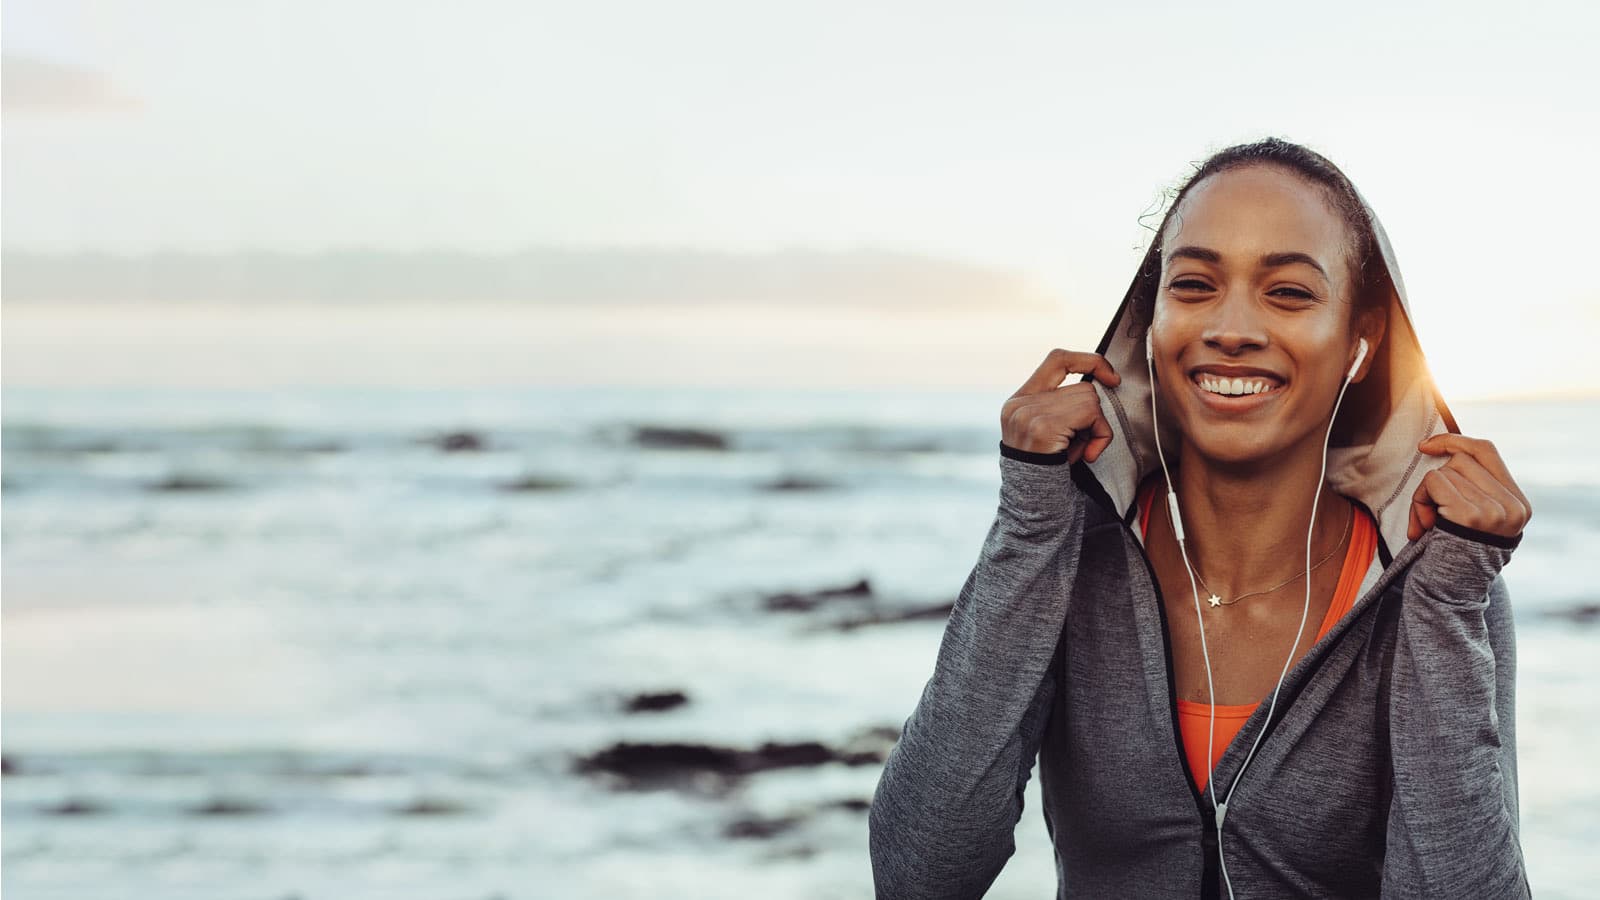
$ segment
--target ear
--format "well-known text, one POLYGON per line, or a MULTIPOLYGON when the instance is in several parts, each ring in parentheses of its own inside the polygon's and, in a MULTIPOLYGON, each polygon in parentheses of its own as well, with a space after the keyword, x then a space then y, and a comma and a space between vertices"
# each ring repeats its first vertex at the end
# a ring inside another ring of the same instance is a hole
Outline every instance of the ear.
POLYGON ((1359 347, 1358 341, 1363 338, 1367 341, 1368 349, 1360 367, 1352 379, 1352 383, 1363 381, 1371 369, 1377 357, 1378 349, 1386 332, 1387 318, 1387 308, 1365 310, 1359 315, 1352 341, 1349 359, 1353 361, 1359 347))

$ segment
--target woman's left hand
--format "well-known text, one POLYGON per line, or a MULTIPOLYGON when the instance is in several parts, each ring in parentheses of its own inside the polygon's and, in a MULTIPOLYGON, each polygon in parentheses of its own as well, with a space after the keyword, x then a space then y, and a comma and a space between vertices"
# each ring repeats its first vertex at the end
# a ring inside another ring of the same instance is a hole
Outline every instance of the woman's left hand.
POLYGON ((1419 442, 1418 449, 1430 455, 1449 455, 1445 465, 1426 473, 1412 499, 1408 525, 1408 540, 1415 540, 1432 527, 1440 516, 1465 527, 1508 538, 1519 536, 1531 517, 1531 504, 1511 476, 1494 445, 1488 441, 1451 433, 1440 433, 1419 442))

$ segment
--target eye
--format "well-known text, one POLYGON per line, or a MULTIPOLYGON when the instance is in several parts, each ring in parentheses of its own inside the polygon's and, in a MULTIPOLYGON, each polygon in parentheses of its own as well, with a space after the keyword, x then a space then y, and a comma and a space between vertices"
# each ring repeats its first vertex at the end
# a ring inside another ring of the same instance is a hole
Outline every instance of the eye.
POLYGON ((1284 287, 1276 289, 1268 293, 1275 296, 1282 295, 1293 299, 1309 301, 1317 299, 1314 295, 1301 289, 1284 287))
POLYGON ((1204 282, 1193 279, 1182 279, 1169 285, 1169 289, 1180 290, 1209 290, 1210 286, 1204 282))

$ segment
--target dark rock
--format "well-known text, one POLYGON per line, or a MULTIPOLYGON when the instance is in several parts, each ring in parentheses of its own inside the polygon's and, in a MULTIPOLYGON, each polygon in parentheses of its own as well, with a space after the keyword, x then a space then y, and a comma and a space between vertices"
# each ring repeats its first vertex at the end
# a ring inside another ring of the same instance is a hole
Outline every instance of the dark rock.
POLYGON ((865 626, 925 620, 943 621, 948 619, 955 603, 951 601, 924 606, 895 610, 876 611, 834 623, 829 627, 841 631, 848 631, 865 626))
POLYGON ((662 711, 672 709, 688 703, 687 697, 682 691, 672 690, 673 691, 649 692, 637 694, 629 698, 625 703, 624 710, 629 713, 662 711))
POLYGON ((1593 624, 1600 623, 1600 603, 1590 602, 1562 609, 1551 610, 1546 613, 1549 617, 1564 619, 1579 624, 1593 624))
POLYGON ((575 769, 579 774, 611 776, 619 787, 630 789, 673 788, 698 790, 719 793, 727 789, 728 782, 742 776, 741 750, 683 743, 647 744, 622 742, 577 760, 575 769))
POLYGON ((640 447, 655 449, 673 449, 724 450, 728 449, 728 442, 725 436, 717 432, 703 429, 667 427, 657 426, 635 426, 633 430, 633 442, 640 447))
POLYGON ((621 786, 632 789, 647 789, 660 787, 726 789, 729 784, 749 775, 773 769, 814 766, 837 762, 849 765, 859 765, 880 761, 875 754, 855 750, 843 755, 818 741, 766 742, 753 750, 689 743, 643 743, 621 742, 576 761, 575 769, 579 774, 608 776, 619 781, 621 786))
POLYGON ((157 492, 204 492, 225 490, 230 487, 229 483, 221 479, 204 476, 175 474, 146 486, 149 490, 157 492))
POLYGON ((69 798, 59 803, 43 807, 41 811, 48 815, 69 816, 98 815, 106 811, 106 807, 98 802, 83 798, 69 798))
POLYGON ((800 815, 788 815, 778 817, 768 818, 752 817, 742 818, 728 824, 723 831, 724 836, 735 839, 764 839, 791 830, 802 822, 804 817, 800 815))
POLYGON ((431 439, 431 443, 440 449, 447 452, 478 451, 485 449, 486 443, 482 437, 475 433, 466 431, 457 431, 443 434, 431 439))
POLYGON ((406 816, 440 816, 457 815, 470 811, 470 806, 461 802, 445 798, 425 798, 418 798, 395 810, 396 814, 406 816))
POLYGON ((526 475, 508 482, 503 483, 499 486, 500 490, 508 492, 533 492, 565 490, 575 487, 575 483, 568 479, 547 477, 535 475, 526 475))
POLYGON ((259 814, 268 811, 265 806, 254 801, 238 798, 224 798, 213 798, 190 810, 190 814, 202 816, 237 816, 259 814))
POLYGON ((0 755, 0 775, 7 776, 18 774, 18 769, 16 764, 11 757, 0 755))
POLYGON ((824 490, 834 488, 835 484, 826 480, 799 476, 786 476, 761 485, 762 490, 778 492, 824 490))
POLYGON ((829 600, 871 598, 872 592, 868 579, 863 578, 848 586, 801 593, 781 593, 765 597, 763 601, 766 609, 773 611, 808 611, 829 600))
POLYGON ((587 758, 582 767, 591 770, 604 770, 639 778, 646 778, 663 773, 674 773, 686 770, 708 771, 720 774, 736 774, 740 771, 742 751, 734 749, 700 744, 620 742, 587 758))
POLYGON ((847 798, 827 803, 826 807, 843 809, 850 812, 861 813, 869 812, 871 805, 871 798, 847 798))
POLYGON ((832 749, 817 741, 790 743, 765 742, 759 746, 752 756, 748 756, 747 770, 757 771, 770 769, 820 765, 837 760, 838 756, 832 749))

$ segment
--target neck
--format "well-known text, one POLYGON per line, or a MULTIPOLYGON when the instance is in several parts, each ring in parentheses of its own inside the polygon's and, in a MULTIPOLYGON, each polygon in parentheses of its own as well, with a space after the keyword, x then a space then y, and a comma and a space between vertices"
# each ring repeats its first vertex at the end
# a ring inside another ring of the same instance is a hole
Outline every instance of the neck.
POLYGON ((1348 504, 1322 481, 1322 432, 1317 431, 1299 446, 1275 456, 1272 460, 1241 465, 1208 460, 1186 441, 1180 450, 1180 464, 1173 473, 1183 519, 1189 560, 1210 590, 1225 598, 1269 588, 1306 570, 1306 538, 1315 494, 1317 519, 1313 532, 1311 560, 1313 566, 1342 540, 1348 504))

